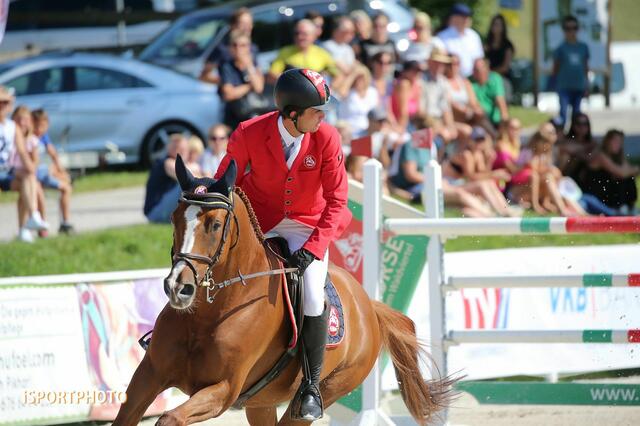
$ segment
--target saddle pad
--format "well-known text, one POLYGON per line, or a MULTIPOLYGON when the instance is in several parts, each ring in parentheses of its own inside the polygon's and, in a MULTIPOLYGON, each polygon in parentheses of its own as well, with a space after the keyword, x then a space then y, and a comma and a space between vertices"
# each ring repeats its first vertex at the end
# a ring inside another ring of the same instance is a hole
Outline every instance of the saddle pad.
MULTIPOLYGON (((325 287, 325 291, 328 308, 328 325, 327 330, 328 338, 326 347, 329 349, 337 347, 343 340, 346 331, 345 326, 344 312, 340 297, 335 287, 331 281, 327 280, 325 287)), ((291 303, 286 283, 284 285, 284 296, 287 307, 287 311, 292 325, 293 335, 290 341, 290 347, 297 345, 297 333, 298 327, 293 313, 294 309, 291 303)))

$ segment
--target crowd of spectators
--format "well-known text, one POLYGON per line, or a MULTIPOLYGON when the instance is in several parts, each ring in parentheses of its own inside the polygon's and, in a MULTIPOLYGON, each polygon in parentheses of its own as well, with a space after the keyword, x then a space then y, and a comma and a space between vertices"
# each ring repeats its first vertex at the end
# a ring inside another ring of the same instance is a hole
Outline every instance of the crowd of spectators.
POLYGON ((40 237, 47 237, 50 226, 46 219, 44 189, 51 189, 60 192, 59 206, 60 214, 58 233, 69 234, 74 230, 70 222, 70 204, 72 188, 70 175, 61 163, 56 150, 48 135, 49 123, 48 114, 43 109, 31 110, 23 105, 15 106, 15 95, 8 89, 0 85, 0 191, 18 191, 17 211, 19 227, 17 240, 29 243, 34 242, 34 231, 40 237), (49 165, 41 160, 44 153, 50 157, 49 165))
MULTIPOLYGON (((459 208, 468 217, 517 216, 529 208, 541 214, 580 215, 619 215, 635 213, 635 177, 640 170, 626 161, 623 151, 623 133, 615 130, 608 133, 600 145, 591 137, 587 116, 580 112, 580 99, 587 93, 588 47, 577 40, 578 21, 569 15, 561 22, 565 37, 554 52, 553 79, 560 99, 560 116, 537 128, 527 141, 522 138, 520 121, 509 116, 508 102, 511 96, 511 64, 516 52, 503 16, 497 15, 492 18, 485 37, 481 37, 472 27, 472 11, 465 4, 454 4, 441 30, 433 33, 430 15, 415 10, 410 46, 402 53, 389 36, 389 17, 382 13, 371 16, 360 9, 326 24, 321 14, 310 12, 294 26, 293 44, 281 48, 264 74, 257 64, 258 49, 251 39, 253 20, 249 10, 241 8, 232 17, 226 43, 211 54, 200 79, 218 84, 220 94, 225 103, 224 125, 212 126, 204 155, 193 153, 188 157, 195 175, 213 175, 222 157, 230 131, 241 121, 274 109, 270 90, 280 74, 289 68, 308 68, 323 74, 329 82, 338 107, 326 118, 339 129, 347 160, 345 164, 350 178, 361 179, 365 157, 351 153, 353 141, 370 143, 372 153, 385 167, 385 190, 410 202, 419 202, 429 152, 411 144, 413 131, 430 128, 445 178, 443 190, 446 205, 459 208), (565 135, 566 116, 574 117, 565 135)), ((159 161, 151 176, 159 175, 166 197, 177 197, 175 178, 170 169, 181 144, 176 136, 165 160, 159 161)), ((151 221, 168 221, 168 211, 162 208, 165 200, 150 180, 145 211, 151 221)))

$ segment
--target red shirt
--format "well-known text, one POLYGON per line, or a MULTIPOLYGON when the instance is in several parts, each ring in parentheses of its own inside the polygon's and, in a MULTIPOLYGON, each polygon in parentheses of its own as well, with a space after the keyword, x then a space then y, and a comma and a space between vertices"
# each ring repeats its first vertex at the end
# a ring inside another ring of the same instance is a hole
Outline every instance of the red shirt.
POLYGON ((315 228, 303 247, 320 259, 324 257, 330 242, 340 236, 351 220, 351 214, 348 208, 348 182, 339 135, 335 128, 323 122, 317 132, 304 134, 299 152, 289 171, 287 167, 277 123, 279 112, 272 112, 241 123, 231 136, 226 155, 214 178, 219 179, 226 169, 231 158, 236 161, 238 168, 236 184, 242 188, 249 198, 263 231, 267 232, 277 225, 285 217, 315 228), (251 169, 245 174, 248 165, 251 169))

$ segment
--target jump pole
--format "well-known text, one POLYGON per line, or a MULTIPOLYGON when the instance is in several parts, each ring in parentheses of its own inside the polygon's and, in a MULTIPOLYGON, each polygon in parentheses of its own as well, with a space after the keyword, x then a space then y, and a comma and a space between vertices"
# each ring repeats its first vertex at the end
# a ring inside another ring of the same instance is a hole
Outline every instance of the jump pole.
POLYGON ((444 289, 446 291, 453 291, 468 288, 568 288, 591 287, 636 287, 640 286, 640 273, 632 273, 630 274, 585 274, 563 275, 515 275, 483 276, 450 276, 444 289))

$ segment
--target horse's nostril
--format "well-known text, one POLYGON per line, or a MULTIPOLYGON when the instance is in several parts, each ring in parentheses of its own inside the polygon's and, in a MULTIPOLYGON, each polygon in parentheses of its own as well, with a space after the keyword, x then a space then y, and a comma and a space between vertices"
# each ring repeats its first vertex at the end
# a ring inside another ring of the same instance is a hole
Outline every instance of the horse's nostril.
POLYGON ((167 279, 165 279, 164 282, 164 289, 165 295, 169 296, 170 291, 170 287, 169 283, 167 279))
POLYGON ((189 296, 193 295, 193 294, 195 290, 195 286, 194 286, 190 284, 184 284, 180 292, 181 295, 189 296))

